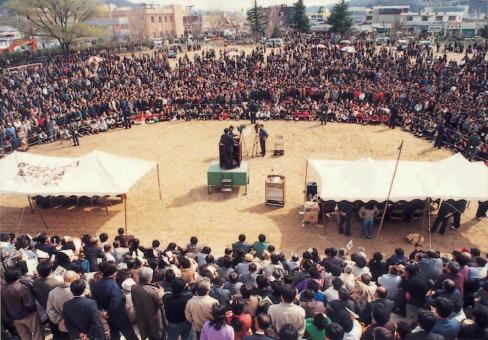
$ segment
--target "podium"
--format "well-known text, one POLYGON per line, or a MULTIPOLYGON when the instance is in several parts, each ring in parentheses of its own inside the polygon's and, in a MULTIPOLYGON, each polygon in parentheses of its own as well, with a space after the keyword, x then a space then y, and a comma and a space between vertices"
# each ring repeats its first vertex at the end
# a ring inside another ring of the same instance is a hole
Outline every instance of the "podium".
POLYGON ((265 182, 265 205, 277 206, 284 207, 285 203, 285 176, 277 175, 267 175, 265 182))
POLYGON ((318 223, 319 217, 319 212, 320 210, 319 203, 315 201, 307 201, 304 203, 304 207, 303 214, 304 214, 303 218, 303 222, 306 223, 318 223))
POLYGON ((221 188, 222 191, 231 191, 232 187, 239 186, 245 186, 245 194, 247 194, 247 187, 249 183, 249 170, 247 162, 242 162, 239 167, 232 169, 225 169, 221 167, 218 161, 213 161, 209 166, 207 173, 207 182, 208 194, 210 194, 212 188, 217 187, 221 188))

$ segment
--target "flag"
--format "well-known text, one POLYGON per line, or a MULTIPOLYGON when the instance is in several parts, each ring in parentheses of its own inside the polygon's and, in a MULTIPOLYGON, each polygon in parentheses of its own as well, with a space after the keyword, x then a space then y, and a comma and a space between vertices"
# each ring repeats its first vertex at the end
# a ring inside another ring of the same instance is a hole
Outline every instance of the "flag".
POLYGON ((353 242, 351 239, 346 245, 346 249, 349 250, 351 250, 353 246, 353 242))

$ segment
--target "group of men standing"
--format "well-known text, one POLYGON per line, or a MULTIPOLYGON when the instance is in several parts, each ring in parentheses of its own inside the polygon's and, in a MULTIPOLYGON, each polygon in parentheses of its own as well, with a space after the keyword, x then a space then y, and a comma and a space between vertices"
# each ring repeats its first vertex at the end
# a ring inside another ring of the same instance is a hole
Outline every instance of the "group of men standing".
MULTIPOLYGON (((226 169, 234 169, 234 150, 235 138, 238 136, 233 133, 234 128, 232 125, 228 128, 225 128, 223 133, 220 138, 219 145, 221 152, 220 159, 221 157, 221 166, 226 169)), ((256 137, 259 141, 261 151, 260 156, 264 157, 266 153, 266 141, 269 135, 265 129, 263 124, 256 123, 254 126, 256 135, 256 137)))

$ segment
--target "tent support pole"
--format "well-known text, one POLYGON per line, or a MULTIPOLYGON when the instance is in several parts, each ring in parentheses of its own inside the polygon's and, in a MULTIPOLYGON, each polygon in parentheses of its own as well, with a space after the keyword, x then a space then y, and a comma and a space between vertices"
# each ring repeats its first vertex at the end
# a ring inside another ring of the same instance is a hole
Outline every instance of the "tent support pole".
POLYGON ((124 210, 125 226, 125 232, 127 235, 127 197, 125 194, 124 201, 124 210))
POLYGON ((403 142, 404 144, 403 138, 402 141, 399 147, 398 148, 398 154, 394 170, 389 189, 386 201, 380 224, 376 237, 377 238, 380 236, 386 213, 388 206, 388 204, 393 186, 401 155, 403 147, 403 142))
POLYGON ((30 208, 31 214, 32 214, 34 213, 32 203, 30 197, 31 196, 27 196, 30 208))
POLYGON ((431 226, 431 222, 430 205, 430 198, 431 197, 427 198, 427 205, 428 223, 429 239, 429 250, 432 250, 432 239, 431 226))
POLYGON ((20 230, 21 222, 23 217, 24 211, 24 207, 22 207, 21 210, 17 226, 17 234, 21 233, 20 232, 20 230))
POLYGON ((424 227, 426 216, 426 214, 428 210, 428 199, 426 199, 423 211, 422 219, 420 227, 419 236, 419 241, 422 236, 422 232, 424 227))
MULTIPOLYGON (((308 173, 308 159, 306 162, 305 176, 304 187, 304 193, 306 194, 307 179, 308 173)), ((305 200, 306 202, 308 198, 308 197, 306 197, 305 200)), ((304 195, 305 198, 306 195, 304 195)))
POLYGON ((160 174, 159 163, 157 163, 157 177, 159 193, 159 199, 162 200, 161 188, 160 179, 160 174))

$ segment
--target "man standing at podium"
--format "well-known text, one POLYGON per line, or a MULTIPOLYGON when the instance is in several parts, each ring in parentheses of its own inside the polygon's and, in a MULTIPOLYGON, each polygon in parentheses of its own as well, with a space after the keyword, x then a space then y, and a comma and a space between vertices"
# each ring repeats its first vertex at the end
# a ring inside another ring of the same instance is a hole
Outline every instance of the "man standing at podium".
POLYGON ((225 134, 221 136, 220 145, 221 143, 222 148, 224 164, 225 169, 232 169, 233 167, 233 152, 234 138, 229 134, 229 130, 225 128, 224 133, 225 134))

